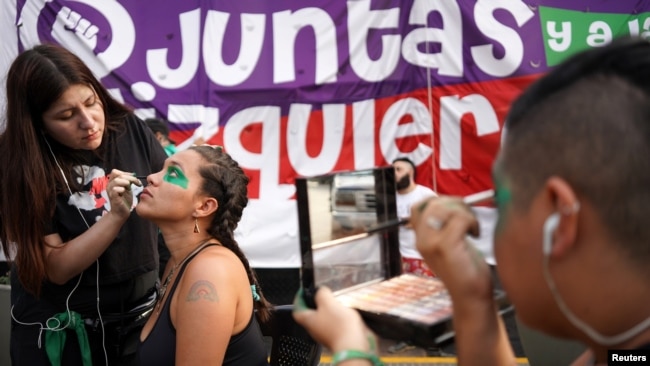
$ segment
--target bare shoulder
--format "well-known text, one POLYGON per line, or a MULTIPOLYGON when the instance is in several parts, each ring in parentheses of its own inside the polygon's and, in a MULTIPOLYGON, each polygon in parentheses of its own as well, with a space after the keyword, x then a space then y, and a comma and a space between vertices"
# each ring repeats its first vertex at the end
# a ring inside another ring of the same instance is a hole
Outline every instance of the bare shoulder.
POLYGON ((238 298, 242 283, 247 283, 247 275, 242 263, 233 252, 221 246, 211 246, 204 249, 188 263, 180 280, 177 292, 179 304, 201 304, 216 303, 225 304, 234 301, 238 298))
POLYGON ((221 282, 225 281, 230 282, 238 277, 243 276, 247 278, 246 272, 242 262, 234 252, 220 245, 214 245, 206 248, 189 263, 184 274, 185 279, 184 282, 202 280, 211 280, 221 282))
POLYGON ((197 265, 204 265, 213 263, 217 263, 223 265, 242 265, 241 261, 233 251, 221 245, 213 245, 206 248, 195 258, 197 265))

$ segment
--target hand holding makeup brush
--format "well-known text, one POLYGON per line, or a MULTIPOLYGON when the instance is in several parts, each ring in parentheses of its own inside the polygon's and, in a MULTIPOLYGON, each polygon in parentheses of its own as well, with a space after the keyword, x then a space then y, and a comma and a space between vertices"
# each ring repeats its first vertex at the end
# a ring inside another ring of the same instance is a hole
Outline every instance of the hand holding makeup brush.
POLYGON ((507 337, 503 323, 494 300, 494 289, 489 266, 477 248, 467 240, 468 235, 479 236, 479 223, 470 205, 474 199, 442 196, 416 204, 411 211, 411 222, 416 233, 416 246, 428 266, 436 269, 436 273, 446 286, 452 301, 454 324, 458 344, 485 344, 482 353, 461 356, 464 360, 463 364, 485 364, 483 357, 499 361, 489 364, 510 364, 514 356, 507 337))
POLYGON ((119 217, 127 219, 133 207, 133 195, 131 191, 131 183, 141 187, 142 183, 132 173, 128 173, 115 169, 113 169, 109 175, 107 191, 111 206, 111 212, 119 217))
POLYGON ((468 234, 474 236, 479 236, 479 225, 478 220, 465 200, 457 197, 443 196, 425 200, 413 206, 411 213, 411 222, 416 234, 416 247, 423 257, 428 266, 436 269, 436 273, 445 283, 452 298, 468 297, 477 300, 483 299, 491 301, 493 296, 491 278, 489 267, 478 250, 466 240, 468 234))

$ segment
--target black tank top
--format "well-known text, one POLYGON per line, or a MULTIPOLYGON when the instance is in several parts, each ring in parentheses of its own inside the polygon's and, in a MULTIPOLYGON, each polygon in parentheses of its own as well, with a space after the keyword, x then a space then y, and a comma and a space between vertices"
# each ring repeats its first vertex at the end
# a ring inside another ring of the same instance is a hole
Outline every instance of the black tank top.
MULTIPOLYGON (((138 351, 139 364, 143 366, 151 365, 162 366, 175 364, 176 342, 176 332, 170 317, 170 302, 179 281, 187 265, 200 251, 187 260, 180 269, 162 309, 159 317, 147 338, 139 344, 138 351)), ((230 339, 222 365, 268 366, 266 348, 260 328, 255 315, 252 312, 250 321, 244 330, 230 339)), ((215 327, 220 326, 215 323, 215 327)))

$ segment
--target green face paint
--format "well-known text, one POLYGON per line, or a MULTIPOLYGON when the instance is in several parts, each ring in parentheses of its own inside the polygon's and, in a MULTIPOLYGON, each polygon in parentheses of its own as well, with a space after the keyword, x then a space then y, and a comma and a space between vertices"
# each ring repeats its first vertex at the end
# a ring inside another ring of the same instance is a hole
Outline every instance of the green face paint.
POLYGON ((179 168, 175 166, 169 166, 166 173, 162 179, 167 182, 178 186, 186 190, 189 182, 187 178, 179 168))
POLYGON ((498 210, 500 211, 504 210, 506 206, 510 203, 512 194, 510 190, 506 187, 498 182, 496 185, 495 200, 498 210))
POLYGON ((496 225, 496 231, 499 232, 503 229, 503 222, 507 214, 507 209, 509 206, 512 199, 512 194, 510 189, 505 185, 504 180, 498 177, 496 173, 494 178, 495 186, 495 201, 497 208, 498 215, 498 219, 496 225))

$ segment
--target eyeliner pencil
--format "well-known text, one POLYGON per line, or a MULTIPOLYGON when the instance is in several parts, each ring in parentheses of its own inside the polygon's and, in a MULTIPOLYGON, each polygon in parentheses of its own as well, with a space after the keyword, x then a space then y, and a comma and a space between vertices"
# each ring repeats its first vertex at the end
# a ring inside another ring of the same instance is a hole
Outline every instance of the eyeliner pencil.
MULTIPOLYGON (((375 233, 384 231, 396 227, 408 224, 410 220, 410 217, 384 222, 371 228, 366 232, 325 242, 311 245, 313 249, 319 249, 343 244, 348 242, 365 238, 375 233)), ((488 202, 494 198, 495 191, 491 189, 483 191, 463 197, 463 202, 470 206, 488 202)))
POLYGON ((477 193, 466 196, 463 198, 463 202, 468 205, 476 205, 478 204, 487 202, 493 199, 495 195, 495 191, 493 189, 489 189, 489 190, 482 191, 477 193))

